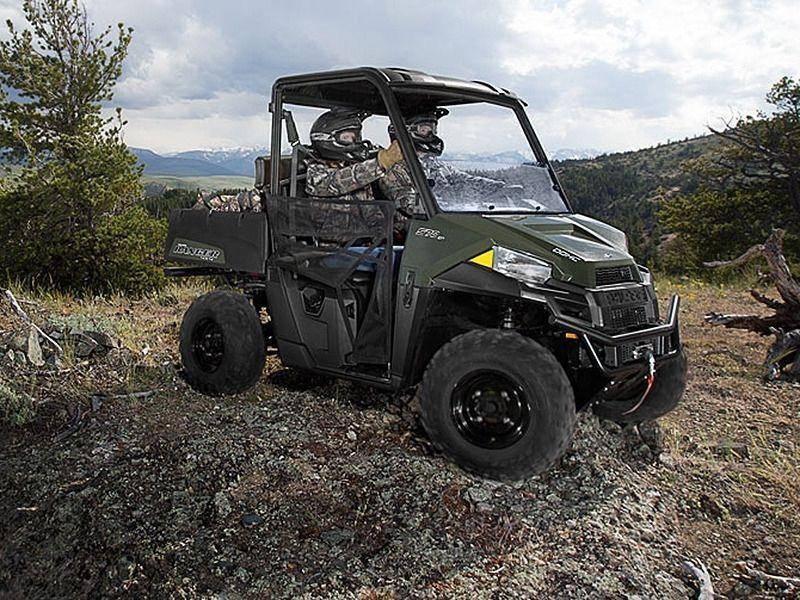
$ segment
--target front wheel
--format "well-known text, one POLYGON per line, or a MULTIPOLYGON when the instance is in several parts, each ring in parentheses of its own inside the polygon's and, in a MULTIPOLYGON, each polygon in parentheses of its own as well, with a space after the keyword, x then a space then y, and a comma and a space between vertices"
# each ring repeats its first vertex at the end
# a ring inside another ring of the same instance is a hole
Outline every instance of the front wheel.
POLYGON ((185 313, 180 332, 180 353, 187 381, 194 389, 209 395, 235 394, 251 387, 258 381, 265 363, 266 348, 261 323, 255 309, 246 297, 239 293, 219 290, 206 294, 196 299, 185 313))
POLYGON ((456 337, 437 352, 426 369, 419 391, 422 422, 433 443, 446 455, 465 470, 494 479, 520 479, 546 470, 564 453, 571 443, 575 422, 575 404, 572 387, 565 372, 552 353, 538 343, 515 332, 491 329, 471 331, 456 337))

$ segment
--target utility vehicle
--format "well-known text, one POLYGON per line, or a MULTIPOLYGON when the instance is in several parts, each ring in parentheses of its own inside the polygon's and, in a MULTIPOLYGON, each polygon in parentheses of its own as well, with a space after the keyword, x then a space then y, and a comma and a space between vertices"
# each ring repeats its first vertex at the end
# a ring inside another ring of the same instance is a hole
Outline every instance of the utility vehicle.
POLYGON ((229 288, 202 295, 186 310, 180 332, 180 351, 187 381, 199 391, 214 395, 238 393, 254 385, 261 375, 267 352, 277 352, 284 366, 344 378, 394 392, 417 387, 422 422, 434 445, 464 469, 495 479, 519 479, 549 468, 570 446, 577 410, 590 408, 605 418, 629 424, 654 419, 675 408, 685 389, 686 361, 679 338, 679 297, 673 296, 662 319, 648 270, 633 261, 623 232, 599 221, 574 213, 524 110, 525 103, 510 91, 477 81, 464 81, 406 69, 368 67, 283 77, 274 82, 271 99, 271 154, 255 161, 256 182, 266 209, 262 212, 220 212, 188 209, 171 211, 166 257, 180 265, 166 268, 170 276, 223 275, 229 288), (361 108, 392 123, 416 190, 419 209, 408 222, 404 242, 393 239, 394 204, 384 198, 364 203, 307 196, 304 190, 305 162, 312 150, 301 141, 293 115, 309 108, 361 108), (488 175, 477 166, 465 178, 502 183, 461 186, 439 183, 429 177, 403 124, 404 116, 436 107, 448 108, 453 116, 460 106, 474 111, 458 128, 467 132, 491 108, 510 116, 515 131, 529 148, 527 159, 488 175))

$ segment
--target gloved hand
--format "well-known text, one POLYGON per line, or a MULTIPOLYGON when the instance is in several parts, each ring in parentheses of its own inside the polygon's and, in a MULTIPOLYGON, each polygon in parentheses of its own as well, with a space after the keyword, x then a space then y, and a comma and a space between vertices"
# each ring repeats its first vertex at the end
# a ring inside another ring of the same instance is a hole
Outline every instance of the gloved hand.
POLYGON ((397 140, 393 140, 388 148, 379 150, 377 158, 379 163, 384 170, 389 168, 396 163, 404 159, 403 157, 401 149, 397 140))

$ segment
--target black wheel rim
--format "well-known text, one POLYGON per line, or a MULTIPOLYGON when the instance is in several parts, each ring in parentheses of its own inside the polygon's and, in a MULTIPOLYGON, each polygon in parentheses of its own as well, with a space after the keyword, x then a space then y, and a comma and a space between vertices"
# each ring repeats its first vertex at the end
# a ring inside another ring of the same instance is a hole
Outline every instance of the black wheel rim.
POLYGON ((482 370, 463 377, 455 387, 451 397, 451 416, 458 431, 467 441, 482 448, 499 449, 511 446, 523 437, 530 424, 530 410, 526 395, 522 387, 507 375, 496 371, 482 370))
POLYGON ((222 331, 218 324, 212 319, 206 318, 199 321, 193 328, 191 339, 192 340, 191 347, 192 354, 199 367, 205 372, 214 372, 221 365, 224 354, 224 344, 222 331))

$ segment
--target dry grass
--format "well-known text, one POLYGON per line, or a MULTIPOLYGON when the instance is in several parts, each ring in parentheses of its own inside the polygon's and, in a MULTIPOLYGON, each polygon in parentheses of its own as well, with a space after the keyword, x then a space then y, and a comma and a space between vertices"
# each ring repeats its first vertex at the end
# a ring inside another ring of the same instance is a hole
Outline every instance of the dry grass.
MULTIPOLYGON (((800 434, 800 387, 788 384, 766 385, 760 380, 762 362, 770 341, 757 335, 707 325, 702 318, 708 312, 758 312, 764 309, 747 295, 745 283, 727 286, 658 278, 659 295, 665 302, 671 293, 682 294, 682 331, 690 362, 690 379, 684 403, 661 422, 674 467, 636 467, 662 495, 678 498, 682 508, 671 517, 686 552, 710 567, 717 589, 729 590, 736 572, 736 561, 788 576, 800 572, 800 434)), ((193 298, 209 288, 201 281, 173 285, 158 293, 138 300, 121 296, 81 299, 51 292, 14 290, 18 298, 30 301, 23 306, 38 323, 91 324, 119 338, 131 356, 111 366, 81 365, 68 350, 62 373, 50 379, 29 373, 13 382, 14 391, 29 394, 44 413, 34 428, 62 429, 71 416, 72 406, 98 390, 117 393, 163 385, 160 373, 178 360, 176 339, 181 316, 193 298)), ((281 472, 272 471, 270 492, 261 479, 243 479, 233 500, 271 505, 282 501, 296 513, 297 521, 349 527, 367 539, 381 540, 383 535, 364 529, 376 500, 370 496, 353 496, 351 505, 327 500, 330 492, 301 472, 296 483, 284 484, 281 472), (317 512, 306 514, 313 505, 317 512)), ((463 502, 462 487, 454 487, 439 497, 439 504, 462 544, 485 546, 487 552, 503 553, 521 537, 534 535, 501 514, 477 514, 463 502), (464 531, 474 532, 475 537, 464 537, 464 531)), ((168 430, 182 428, 182 415, 169 411, 170 402, 185 402, 190 391, 166 391, 163 409, 149 409, 155 426, 168 438, 168 430)), ((274 385, 264 379, 246 403, 258 405, 276 393, 274 385)), ((327 457, 313 449, 327 445, 310 439, 296 450, 308 452, 314 466, 327 457)), ((0 336, 16 326, 14 316, 0 307, 0 336)), ((341 387, 331 384, 325 388, 336 407, 347 399, 337 399, 341 387)), ((391 590, 364 590, 363 597, 393 597, 391 590)), ((332 431, 343 430, 335 410, 325 424, 332 431)), ((280 361, 271 357, 266 370, 279 371, 280 361)), ((366 544, 362 549, 367 554, 375 550, 366 544)), ((17 442, 29 444, 20 432, 17 442)))

